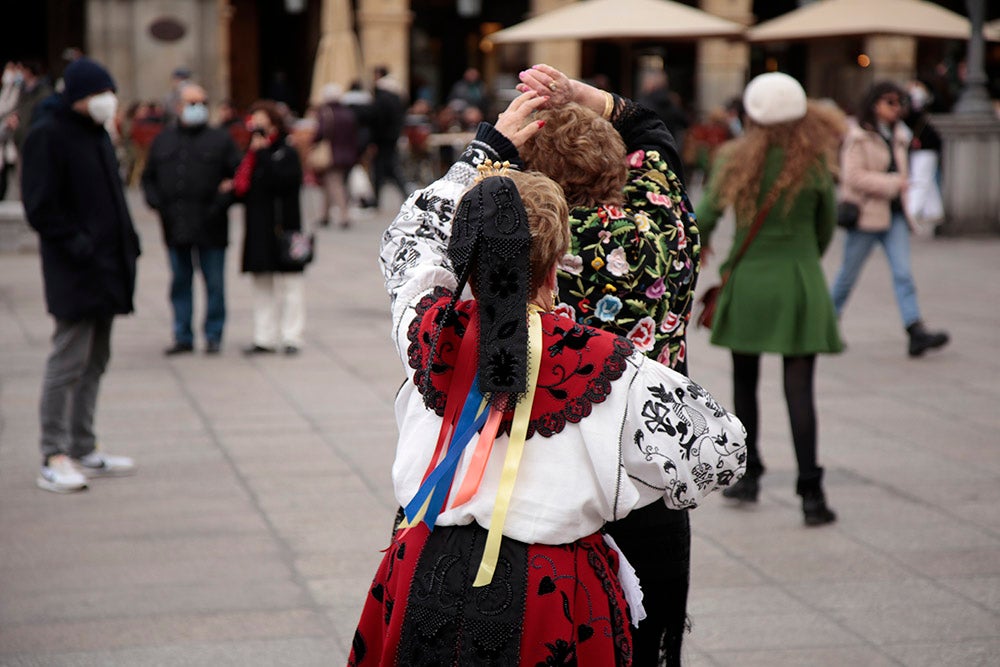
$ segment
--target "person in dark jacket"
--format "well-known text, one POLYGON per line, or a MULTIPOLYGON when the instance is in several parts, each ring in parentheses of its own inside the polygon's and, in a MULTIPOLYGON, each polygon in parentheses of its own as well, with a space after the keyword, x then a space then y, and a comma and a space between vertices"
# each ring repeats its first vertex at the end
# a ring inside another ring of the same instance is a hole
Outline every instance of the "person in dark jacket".
POLYGON ((664 123, 675 139, 677 145, 683 155, 683 147, 686 131, 690 123, 686 114, 679 104, 676 94, 670 90, 668 78, 666 72, 660 71, 651 71, 644 74, 641 81, 641 91, 636 101, 642 106, 653 110, 664 123))
POLYGON ((304 283, 301 268, 292 268, 280 262, 278 233, 282 231, 302 231, 299 193, 302 181, 302 169, 297 152, 287 141, 287 135, 282 116, 276 104, 269 101, 258 101, 251 108, 250 126, 252 135, 249 150, 237 170, 234 180, 234 192, 245 204, 246 225, 243 248, 242 271, 253 275, 254 303, 254 325, 253 344, 243 351, 248 355, 274 353, 280 345, 287 354, 296 354, 300 351, 305 320, 304 283))
POLYGON ((227 131, 208 126, 207 96, 203 88, 191 83, 182 86, 176 111, 178 120, 159 134, 152 144, 142 179, 143 190, 147 204, 159 212, 172 273, 170 296, 173 312, 173 345, 165 350, 166 355, 193 352, 192 309, 192 279, 196 260, 205 282, 207 310, 204 325, 207 354, 220 352, 225 318, 224 262, 228 237, 228 206, 231 200, 232 177, 242 157, 227 131))
MULTIPOLYGON (((699 233, 684 183, 681 160, 674 137, 655 112, 623 97, 568 78, 564 73, 541 63, 519 73, 518 91, 532 91, 550 101, 532 117, 545 124, 544 130, 527 139, 519 152, 528 169, 540 171, 560 184, 569 205, 570 249, 558 268, 556 311, 577 321, 630 339, 637 350, 682 374, 687 374, 687 328, 701 259, 699 233)), ((680 666, 690 578, 691 531, 688 510, 652 502, 605 526, 641 579, 646 615, 633 631, 633 667, 680 666)))
POLYGON ((405 198, 409 192, 402 174, 397 144, 402 133, 406 110, 402 95, 403 91, 399 83, 382 68, 376 68, 376 77, 374 92, 374 105, 376 116, 376 124, 373 130, 373 139, 377 149, 374 168, 374 193, 377 206, 380 201, 382 186, 388 181, 394 182, 405 198))
POLYGON ((359 156, 358 124, 353 111, 342 103, 343 88, 339 85, 331 82, 322 88, 323 104, 318 107, 317 112, 318 125, 315 142, 327 141, 330 147, 332 156, 332 165, 323 173, 318 175, 321 179, 324 197, 323 215, 319 222, 320 226, 329 226, 329 212, 332 205, 336 205, 339 227, 346 228, 350 226, 349 206, 350 199, 347 187, 347 175, 351 168, 358 162, 359 156))
POLYGON ((135 470, 133 459, 98 452, 93 426, 99 384, 110 357, 111 328, 115 315, 132 313, 139 240, 127 208, 114 149, 103 124, 114 117, 117 105, 114 81, 106 69, 92 59, 80 58, 65 69, 63 90, 52 112, 39 119, 28 133, 23 149, 22 197, 29 223, 38 232, 47 308, 56 321, 51 350, 46 367, 40 405, 42 468, 36 484, 46 490, 65 493, 87 488, 87 477, 127 474, 135 470))

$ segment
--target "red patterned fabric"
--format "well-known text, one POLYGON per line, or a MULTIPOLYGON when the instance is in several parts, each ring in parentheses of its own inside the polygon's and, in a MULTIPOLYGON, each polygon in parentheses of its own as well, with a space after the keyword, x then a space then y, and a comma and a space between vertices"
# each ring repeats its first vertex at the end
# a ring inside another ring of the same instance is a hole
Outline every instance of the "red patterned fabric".
POLYGON ((256 151, 248 151, 244 156, 235 173, 233 181, 233 189, 236 196, 241 197, 245 195, 249 190, 257 155, 256 151))
MULTIPOLYGON (((611 384, 624 373, 627 357, 632 354, 633 346, 627 339, 587 326, 578 324, 567 318, 551 313, 543 313, 541 319, 543 334, 543 355, 528 433, 529 438, 536 433, 546 438, 562 431, 567 423, 577 423, 590 414, 594 403, 602 403, 611 392, 611 384)), ((416 370, 414 381, 419 388, 428 407, 443 415, 447 392, 450 387, 461 341, 470 318, 476 316, 477 306, 476 301, 463 301, 456 304, 455 316, 443 325, 437 344, 438 353, 430 364, 429 354, 444 310, 453 295, 447 290, 439 288, 418 302, 417 313, 408 330, 409 345, 408 356, 410 367, 416 370), (430 387, 426 381, 428 371, 431 375, 430 387)), ((509 433, 511 418, 509 414, 500 427, 500 433, 509 433)))
POLYGON ((353 642, 349 667, 387 667, 391 665, 505 665, 527 667, 574 664, 580 667, 626 667, 632 664, 632 643, 626 603, 617 577, 618 557, 597 533, 567 545, 529 545, 504 538, 501 563, 490 587, 471 587, 485 530, 477 526, 437 527, 432 535, 422 523, 395 540, 386 552, 370 589, 353 642))

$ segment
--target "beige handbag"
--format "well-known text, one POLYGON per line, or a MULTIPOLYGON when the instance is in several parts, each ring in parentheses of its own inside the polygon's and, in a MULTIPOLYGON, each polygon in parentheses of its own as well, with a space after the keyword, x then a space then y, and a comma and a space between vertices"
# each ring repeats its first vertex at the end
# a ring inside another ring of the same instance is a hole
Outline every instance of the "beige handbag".
MULTIPOLYGON (((329 141, 325 139, 321 139, 310 148, 306 157, 306 166, 315 173, 322 173, 330 169, 333 164, 333 154, 331 145, 329 141)), ((320 111, 320 115, 327 111, 326 107, 321 107, 320 111)), ((318 123, 317 133, 322 129, 322 123, 318 123)))
POLYGON ((306 164, 309 169, 316 173, 321 173, 326 171, 332 166, 333 160, 332 149, 328 140, 321 140, 310 148, 307 154, 306 160, 306 164))

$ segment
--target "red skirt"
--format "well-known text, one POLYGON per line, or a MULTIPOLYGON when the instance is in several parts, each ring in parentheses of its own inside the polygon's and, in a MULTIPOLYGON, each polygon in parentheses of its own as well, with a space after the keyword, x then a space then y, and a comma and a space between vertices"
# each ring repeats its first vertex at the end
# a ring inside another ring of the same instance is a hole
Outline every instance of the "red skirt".
POLYGON ((472 587, 487 535, 480 526, 438 527, 431 533, 422 523, 390 544, 370 589, 353 642, 349 667, 402 665, 408 667, 459 665, 502 665, 532 667, 554 665, 577 665, 581 667, 626 667, 632 664, 632 644, 627 607, 617 575, 619 558, 597 533, 563 546, 527 545, 504 537, 494 578, 488 587, 472 587))

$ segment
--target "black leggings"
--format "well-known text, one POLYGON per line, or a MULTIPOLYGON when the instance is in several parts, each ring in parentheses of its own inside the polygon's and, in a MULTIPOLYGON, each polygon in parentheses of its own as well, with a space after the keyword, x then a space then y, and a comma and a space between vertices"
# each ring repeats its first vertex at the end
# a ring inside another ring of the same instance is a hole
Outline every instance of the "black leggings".
MULTIPOLYGON (((811 479, 820 475, 817 463, 817 423, 815 410, 813 382, 815 365, 815 355, 783 356, 784 389, 798 469, 799 479, 811 479)), ((742 421, 747 432, 747 471, 761 473, 764 468, 757 443, 759 421, 757 395, 760 355, 733 352, 734 406, 735 414, 742 421)))

